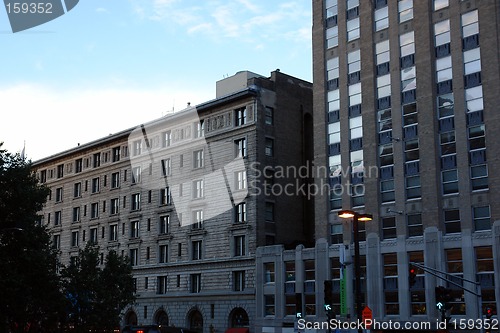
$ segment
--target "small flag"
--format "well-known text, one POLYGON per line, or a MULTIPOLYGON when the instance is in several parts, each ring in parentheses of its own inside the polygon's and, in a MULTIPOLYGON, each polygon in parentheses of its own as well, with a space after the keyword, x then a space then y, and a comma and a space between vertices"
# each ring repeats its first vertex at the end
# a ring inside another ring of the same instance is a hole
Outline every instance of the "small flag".
POLYGON ((25 141, 23 147, 23 148, 21 152, 21 159, 23 159, 24 161, 25 157, 25 141))

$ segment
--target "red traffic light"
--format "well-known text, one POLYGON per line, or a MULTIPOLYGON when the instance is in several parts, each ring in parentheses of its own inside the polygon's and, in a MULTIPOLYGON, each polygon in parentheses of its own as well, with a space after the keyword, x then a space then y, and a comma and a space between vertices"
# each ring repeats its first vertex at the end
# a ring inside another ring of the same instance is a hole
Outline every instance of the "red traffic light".
POLYGON ((416 282, 416 270, 412 265, 409 270, 409 286, 412 287, 416 282))

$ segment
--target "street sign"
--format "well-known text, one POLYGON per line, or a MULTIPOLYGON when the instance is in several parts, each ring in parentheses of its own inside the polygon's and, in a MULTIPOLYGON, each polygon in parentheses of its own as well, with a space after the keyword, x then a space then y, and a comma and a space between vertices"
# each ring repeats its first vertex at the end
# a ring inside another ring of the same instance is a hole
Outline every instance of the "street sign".
MULTIPOLYGON (((365 322, 368 320, 372 321, 373 319, 373 313, 371 309, 367 306, 366 305, 362 311, 362 321, 365 322)), ((367 329, 369 329, 371 325, 366 325, 367 329)))
POLYGON ((343 316, 347 315, 347 308, 346 281, 345 277, 340 280, 340 312, 343 316))

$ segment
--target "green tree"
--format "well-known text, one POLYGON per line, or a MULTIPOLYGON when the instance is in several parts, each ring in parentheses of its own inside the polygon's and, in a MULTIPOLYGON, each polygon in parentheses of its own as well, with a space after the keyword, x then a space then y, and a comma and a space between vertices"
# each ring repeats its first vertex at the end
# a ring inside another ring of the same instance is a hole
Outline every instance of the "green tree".
POLYGON ((84 249, 80 249, 78 257, 74 258, 70 264, 62 270, 64 292, 68 300, 67 315, 68 322, 78 332, 87 332, 91 330, 105 330, 111 332, 119 326, 121 313, 126 306, 135 300, 131 265, 126 257, 118 256, 115 251, 111 251, 107 254, 104 267, 101 269, 99 265, 99 248, 89 243, 84 249))
POLYGON ((60 291, 60 281, 56 271, 57 265, 57 252, 52 248, 50 235, 46 227, 39 225, 37 213, 45 202, 49 191, 46 187, 39 183, 32 170, 31 162, 26 161, 18 154, 12 154, 3 149, 0 142, 0 296, 0 329, 7 330, 7 325, 11 331, 34 331, 40 329, 51 329, 56 326, 63 301, 60 291))
POLYGON ((132 268, 130 264, 130 260, 126 257, 120 256, 114 251, 110 251, 107 256, 105 266, 101 272, 98 292, 99 302, 97 309, 101 315, 99 323, 100 327, 109 331, 119 326, 120 322, 120 315, 124 308, 135 301, 135 290, 134 281, 132 275, 132 268))
POLYGON ((75 328, 76 332, 87 332, 91 329, 98 319, 98 314, 96 311, 97 297, 97 293, 100 271, 99 266, 99 253, 97 248, 88 243, 84 249, 80 249, 77 257, 73 258, 68 266, 62 269, 61 274, 63 281, 63 288, 67 301, 66 313, 67 315, 66 320, 69 325, 75 328))

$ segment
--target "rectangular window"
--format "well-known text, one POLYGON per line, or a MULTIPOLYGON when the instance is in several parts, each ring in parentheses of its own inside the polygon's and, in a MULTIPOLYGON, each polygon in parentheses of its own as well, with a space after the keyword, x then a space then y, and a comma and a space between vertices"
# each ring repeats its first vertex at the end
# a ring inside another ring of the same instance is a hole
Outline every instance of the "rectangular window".
POLYGON ((245 271, 234 271, 233 274, 233 291, 243 291, 245 288, 245 271))
MULTIPOLYGON (((416 271, 416 280, 415 284, 410 289, 410 295, 411 315, 424 315, 427 313, 425 292, 426 292, 425 287, 424 272, 422 269, 412 266, 416 271)), ((408 252, 409 262, 414 262, 419 264, 424 265, 424 258, 423 251, 417 251, 413 252, 408 252)), ((409 264, 407 272, 409 272, 410 265, 409 264)))
POLYGON ((273 295, 264 295, 264 315, 267 316, 275 316, 275 296, 273 295))
POLYGON ((195 129, 194 136, 195 138, 199 138, 204 136, 205 129, 205 125, 204 120, 201 120, 195 124, 195 129))
POLYGON ((337 47, 338 45, 338 26, 334 26, 329 28, 326 30, 326 36, 327 46, 328 50, 330 48, 337 47))
POLYGON ((450 210, 445 210, 444 213, 444 225, 445 231, 447 234, 452 233, 461 232, 460 221, 460 210, 456 209, 452 209, 450 210))
POLYGON ((55 217, 54 225, 57 226, 58 226, 62 224, 62 212, 60 211, 56 211, 54 215, 55 217))
POLYGON ((138 238, 139 236, 139 229, 140 231, 139 225, 139 221, 134 221, 130 222, 130 237, 133 238, 138 238))
POLYGON ((265 108, 265 124, 270 126, 274 125, 274 108, 267 106, 265 108))
POLYGON ((450 194, 458 193, 458 173, 456 169, 452 169, 454 170, 445 170, 441 172, 442 180, 443 191, 443 195, 450 194))
POLYGON ((120 161, 120 157, 121 147, 114 147, 112 150, 112 162, 116 162, 120 161))
POLYGON ((235 186, 237 190, 242 190, 247 188, 247 184, 246 171, 239 171, 235 173, 235 186))
POLYGON ((100 190, 100 178, 93 178, 92 181, 92 193, 98 193, 100 190))
POLYGON ((118 172, 114 172, 116 173, 112 173, 111 178, 111 188, 118 188, 120 185, 120 173, 118 172))
POLYGON ((141 208, 141 194, 139 193, 135 193, 137 194, 133 194, 131 198, 132 204, 132 208, 130 208, 134 211, 142 209, 141 208))
POLYGON ((347 38, 349 42, 359 38, 360 36, 360 19, 361 18, 357 17, 355 18, 347 21, 347 38))
POLYGON ((395 253, 388 253, 383 255, 384 275, 383 282, 384 286, 385 306, 385 315, 399 315, 399 308, 398 287, 397 254, 395 253))
POLYGON ((168 186, 160 190, 160 204, 163 205, 170 205, 172 202, 171 192, 169 187, 168 186))
POLYGON ((73 247, 77 247, 79 244, 79 231, 72 231, 71 242, 71 246, 73 247))
POLYGON ((267 221, 274 222, 274 203, 270 202, 266 202, 265 207, 265 220, 267 221))
POLYGON ((495 274, 494 270, 493 253, 491 246, 476 247, 475 250, 477 279, 477 281, 481 284, 482 304, 482 309, 481 313, 485 313, 485 312, 488 307, 494 309, 496 305, 494 276, 495 274))
POLYGON ((119 198, 112 198, 110 202, 111 209, 110 213, 111 215, 115 215, 119 213, 119 198))
POLYGON ((270 138, 265 138, 265 154, 270 157, 274 156, 274 140, 270 138))
POLYGON ((171 144, 172 139, 172 135, 171 131, 167 131, 162 133, 162 147, 169 147, 171 144))
POLYGON ((234 239, 234 256, 242 256, 246 255, 246 247, 245 236, 243 235, 239 236, 235 236, 234 239))
POLYGON ((473 191, 480 190, 488 189, 488 171, 487 166, 488 165, 485 164, 481 165, 475 165, 470 167, 471 181, 471 187, 473 191))
POLYGON ((80 222, 80 207, 74 207, 73 210, 73 222, 80 222))
POLYGON ((167 292, 167 288, 168 280, 167 276, 161 276, 157 277, 157 294, 166 294, 167 292))
POLYGON ((192 241, 192 260, 201 260, 202 258, 202 241, 200 240, 196 240, 198 241, 192 241))
POLYGON ((133 142, 133 155, 136 156, 141 154, 142 148, 142 140, 137 140, 133 142))
POLYGON ((397 237, 396 226, 396 218, 394 217, 385 217, 383 218, 382 219, 382 231, 383 239, 392 239, 397 237))
POLYGON ((474 227, 475 231, 487 230, 491 230, 491 223, 490 206, 482 206, 480 207, 474 207, 472 208, 474 227))
POLYGON ((375 31, 379 31, 385 29, 389 27, 388 8, 387 3, 385 6, 375 10, 374 16, 375 20, 375 31))
POLYGON ((140 182, 141 180, 141 174, 142 172, 141 167, 134 167, 132 170, 132 183, 135 184, 140 182))
POLYGON ((130 249, 130 261, 132 266, 137 266, 139 261, 138 249, 130 249))
POLYGON ((411 215, 407 215, 407 219, 408 237, 421 236, 423 235, 423 228, 421 214, 413 214, 411 215))
POLYGON ((165 234, 169 233, 170 215, 166 215, 164 216, 160 216, 159 225, 159 234, 165 234))
POLYGON ((399 22, 401 23, 409 20, 413 19, 413 0, 399 0, 398 3, 399 22))
POLYGON ((242 139, 235 140, 235 153, 236 157, 246 157, 247 155, 247 148, 246 139, 244 138, 240 138, 242 139))
POLYGON ((57 178, 62 178, 64 174, 64 164, 62 164, 57 166, 57 178))
POLYGON ((264 282, 267 283, 274 283, 275 281, 275 267, 274 262, 267 262, 269 263, 264 263, 264 282))
POLYGON ((203 180, 196 180, 194 181, 193 182, 193 198, 198 199, 196 198, 201 198, 204 196, 203 185, 203 180))
POLYGON ((203 228, 203 210, 194 210, 192 219, 193 217, 192 229, 199 229, 203 228))
POLYGON ((63 188, 61 187, 56 189, 56 202, 62 202, 63 200, 63 188))
POLYGON ((342 224, 333 224, 331 225, 330 226, 330 231, 331 243, 334 244, 342 244, 343 242, 343 228, 342 224))
POLYGON ((96 228, 91 228, 90 231, 90 236, 89 240, 91 243, 92 244, 97 244, 98 238, 98 229, 96 228))
POLYGON ((235 110, 235 126, 240 126, 246 124, 247 112, 246 107, 245 107, 235 110))
POLYGON ((113 224, 109 226, 109 240, 112 241, 117 241, 118 239, 118 226, 117 224, 113 224))
POLYGON ((61 248, 61 235, 57 234, 53 236, 52 237, 52 248, 58 250, 61 248))
POLYGON ((204 151, 202 150, 198 150, 193 152, 193 168, 202 168, 204 165, 204 151))
POLYGON ((93 156, 93 167, 96 168, 100 166, 101 160, 101 154, 99 153, 95 153, 93 156))
POLYGON ((449 0, 434 0, 434 11, 436 11, 444 8, 449 6, 449 0))
POLYGON ((159 248, 159 253, 158 257, 159 263, 167 263, 168 261, 168 245, 160 245, 159 248))
POLYGON ((190 275, 191 289, 191 293, 200 293, 201 291, 201 274, 192 274, 190 275))
POLYGON ((99 203, 92 203, 91 206, 91 219, 94 219, 99 217, 99 203))
POLYGON ((244 202, 241 203, 235 206, 235 223, 242 223, 246 222, 246 203, 244 202))
POLYGON ((75 160, 75 173, 79 173, 82 172, 83 168, 83 161, 80 157, 80 159, 75 160))
POLYGON ((161 161, 162 172, 162 176, 170 176, 171 174, 171 159, 169 158, 161 161))

